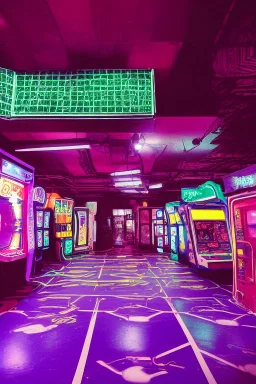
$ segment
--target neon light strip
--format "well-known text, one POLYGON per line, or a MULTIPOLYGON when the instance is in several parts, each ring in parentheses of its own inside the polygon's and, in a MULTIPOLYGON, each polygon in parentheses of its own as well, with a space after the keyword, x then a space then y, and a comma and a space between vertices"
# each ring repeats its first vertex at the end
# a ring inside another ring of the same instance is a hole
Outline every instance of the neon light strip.
POLYGON ((114 172, 109 175, 114 177, 118 176, 122 176, 140 174, 141 172, 141 170, 137 169, 135 170, 130 170, 124 171, 114 172))
POLYGON ((88 149, 90 149, 90 145, 86 144, 82 145, 75 145, 57 146, 39 147, 29 148, 15 149, 15 152, 30 152, 47 151, 54 151, 69 150, 88 149))
POLYGON ((142 193, 147 194, 148 192, 149 191, 141 190, 143 191, 139 191, 135 189, 131 189, 129 190, 128 188, 127 190, 123 190, 120 192, 129 193, 142 193))
POLYGON ((117 182, 113 185, 116 187, 125 187, 129 186, 133 187, 138 186, 142 184, 141 180, 135 180, 133 181, 127 181, 117 182))
POLYGON ((158 189, 163 187, 163 184, 162 183, 158 183, 158 184, 149 185, 149 189, 158 189))

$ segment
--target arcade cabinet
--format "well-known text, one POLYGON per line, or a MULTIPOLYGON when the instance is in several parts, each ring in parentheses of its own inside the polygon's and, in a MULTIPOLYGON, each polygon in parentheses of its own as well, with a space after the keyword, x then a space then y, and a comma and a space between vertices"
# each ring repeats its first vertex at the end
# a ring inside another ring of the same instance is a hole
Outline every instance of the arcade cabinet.
POLYGON ((124 247, 127 245, 133 245, 135 241, 134 236, 134 224, 133 213, 132 209, 113 209, 112 214, 112 222, 113 242, 113 246, 118 247, 124 247))
POLYGON ((74 232, 73 236, 74 252, 76 254, 84 253, 84 252, 88 251, 89 247, 88 243, 89 235, 89 208, 81 207, 75 207, 74 209, 73 222, 73 226, 74 232))
POLYGON ((166 239, 165 232, 165 226, 164 219, 163 208, 155 207, 138 207, 137 214, 137 232, 136 230, 138 247, 145 250, 151 251, 156 250, 162 253, 164 248, 166 239))
POLYGON ((95 217, 97 213, 97 202, 88 202, 87 201, 86 206, 89 210, 89 226, 88 243, 89 249, 90 251, 95 249, 96 238, 97 232, 97 224, 95 218, 95 217))
POLYGON ((212 269, 216 270, 223 269, 232 269, 232 254, 230 237, 228 220, 228 216, 226 200, 219 185, 210 181, 209 181, 194 189, 184 187, 181 191, 182 204, 177 208, 184 226, 186 241, 184 254, 187 260, 196 267, 200 269, 212 269))
POLYGON ((225 192, 228 196, 228 204, 232 238, 233 254, 233 294, 235 298, 240 304, 256 313, 256 165, 255 165, 231 174, 224 177, 225 192))
POLYGON ((160 253, 162 253, 169 250, 168 244, 167 227, 165 210, 161 208, 160 208, 156 210, 153 209, 152 214, 153 236, 154 250, 160 253))
POLYGON ((0 149, 0 276, 0 293, 4 293, 24 283, 25 280, 29 281, 32 266, 34 251, 34 229, 33 206, 33 192, 34 168, 0 149))
POLYGON ((167 225, 168 247, 168 252, 170 252, 170 256, 171 260, 176 261, 181 261, 182 256, 184 255, 185 249, 185 238, 184 227, 182 223, 178 209, 181 203, 176 201, 165 204, 165 208, 167 221, 167 225))
POLYGON ((73 210, 74 200, 66 198, 61 198, 59 194, 55 193, 50 193, 52 194, 47 194, 47 199, 45 208, 51 209, 52 215, 52 220, 50 224, 50 245, 49 249, 45 253, 45 257, 48 259, 66 260, 72 258, 73 248, 73 235, 72 226, 73 210))
POLYGON ((43 256, 43 252, 49 249, 50 243, 50 227, 51 209, 44 209, 46 201, 46 195, 45 190, 41 187, 35 187, 33 191, 34 213, 35 242, 35 248, 33 264, 32 270, 33 274, 37 274, 41 272, 42 266, 43 256))

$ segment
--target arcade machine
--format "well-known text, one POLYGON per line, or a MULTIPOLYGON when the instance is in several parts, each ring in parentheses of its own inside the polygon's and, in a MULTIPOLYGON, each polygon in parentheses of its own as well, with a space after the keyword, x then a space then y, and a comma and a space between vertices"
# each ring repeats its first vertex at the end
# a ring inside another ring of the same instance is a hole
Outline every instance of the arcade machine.
POLYGON ((160 208, 155 210, 154 208, 152 211, 152 215, 153 237, 154 250, 160 253, 162 253, 169 250, 168 243, 167 226, 165 210, 162 208, 160 208))
POLYGON ((33 192, 34 168, 0 149, 0 276, 0 293, 5 293, 16 286, 23 284, 25 280, 29 281, 32 266, 34 251, 34 229, 33 206, 33 192))
POLYGON ((165 231, 166 232, 163 208, 153 207, 138 207, 137 214, 137 237, 138 247, 145 250, 152 251, 154 249, 162 253, 165 245, 166 237, 165 231))
POLYGON ((35 187, 33 191, 34 213, 35 240, 35 248, 33 264, 32 271, 33 274, 39 274, 42 268, 43 254, 44 251, 49 249, 50 241, 49 235, 50 230, 50 226, 51 210, 49 209, 44 209, 46 201, 46 195, 45 190, 41 187, 35 187))
POLYGON ((240 304, 256 313, 256 165, 252 166, 226 176, 222 179, 224 180, 225 192, 228 196, 228 204, 232 238, 233 254, 233 294, 235 298, 240 304))
POLYGON ((134 243, 134 223, 132 209, 113 209, 112 213, 113 233, 113 246, 118 247, 124 247, 127 245, 133 245, 134 243))
POLYGON ((126 215, 125 218, 125 234, 126 244, 129 245, 134 245, 135 243, 135 225, 132 211, 131 213, 126 215))
POLYGON ((167 220, 167 225, 168 245, 169 247, 168 252, 170 252, 170 256, 171 260, 176 261, 181 261, 182 255, 184 255, 185 247, 185 238, 184 227, 181 220, 178 210, 179 206, 180 206, 180 202, 175 201, 175 202, 166 203, 165 208, 167 220))
POLYGON ((196 267, 200 269, 232 269, 232 254, 230 237, 228 220, 228 216, 226 200, 219 185, 210 181, 209 181, 194 189, 184 187, 181 191, 182 204, 177 208, 184 226, 186 236, 185 249, 184 254, 187 260, 196 267))
POLYGON ((75 254, 79 254, 88 251, 89 247, 88 242, 89 236, 88 231, 89 233, 89 208, 81 207, 75 207, 74 209, 73 224, 74 233, 73 237, 74 251, 75 254))
POLYGON ((52 194, 47 194, 47 199, 45 208, 51 209, 52 213, 52 219, 50 225, 50 245, 49 249, 45 253, 45 257, 48 259, 66 260, 72 258, 73 250, 73 234, 72 227, 73 207, 74 203, 72 199, 65 198, 61 198, 59 194, 55 193, 50 193, 52 194))
POLYGON ((87 201, 86 206, 89 210, 89 227, 88 242, 89 250, 94 250, 95 248, 96 239, 97 229, 97 223, 95 219, 95 217, 97 213, 97 202, 88 202, 87 201))

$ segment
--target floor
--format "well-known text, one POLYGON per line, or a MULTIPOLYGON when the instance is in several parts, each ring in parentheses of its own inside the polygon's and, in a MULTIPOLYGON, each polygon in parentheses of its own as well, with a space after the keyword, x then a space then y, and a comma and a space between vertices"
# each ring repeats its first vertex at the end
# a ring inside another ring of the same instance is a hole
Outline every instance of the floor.
POLYGON ((213 282, 201 277, 188 267, 168 260, 165 256, 141 255, 96 255, 86 259, 75 261, 64 266, 51 266, 40 278, 34 279, 40 286, 19 302, 15 308, 2 313, 0 317, 0 383, 52 384, 109 383, 206 383, 256 383, 256 316, 245 311, 234 303, 228 287, 224 288, 213 282))

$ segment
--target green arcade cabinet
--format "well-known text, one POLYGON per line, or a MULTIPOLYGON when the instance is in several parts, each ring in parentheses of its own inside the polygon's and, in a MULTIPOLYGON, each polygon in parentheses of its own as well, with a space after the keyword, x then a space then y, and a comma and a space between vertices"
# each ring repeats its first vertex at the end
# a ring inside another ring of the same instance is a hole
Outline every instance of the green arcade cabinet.
POLYGON ((223 269, 232 269, 232 254, 230 233, 228 219, 227 203, 220 186, 212 181, 208 181, 196 188, 182 188, 181 193, 182 204, 177 208, 184 227, 185 237, 185 246, 184 255, 188 262, 200 269, 212 269, 216 270, 223 269))

